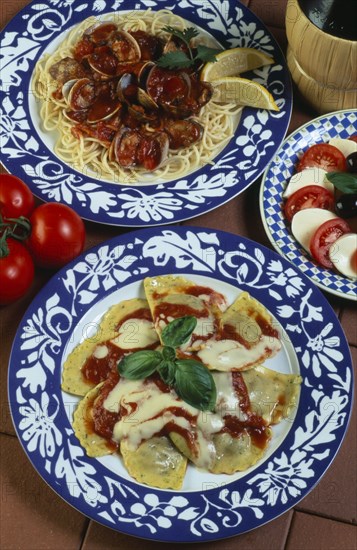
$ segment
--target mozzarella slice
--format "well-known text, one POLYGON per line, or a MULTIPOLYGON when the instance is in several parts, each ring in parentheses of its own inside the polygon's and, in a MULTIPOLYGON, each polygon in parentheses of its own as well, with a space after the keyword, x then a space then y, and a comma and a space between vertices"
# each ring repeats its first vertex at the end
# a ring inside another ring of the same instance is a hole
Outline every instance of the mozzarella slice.
POLYGON ((354 279, 357 279, 357 233, 348 233, 343 235, 332 244, 329 250, 329 257, 334 266, 339 272, 347 277, 354 279))
POLYGON ((327 221, 339 217, 330 211, 318 208, 311 208, 309 209, 303 209, 295 214, 292 220, 291 229, 294 236, 308 253, 310 253, 310 242, 312 237, 320 226, 327 221))
POLYGON ((357 143, 352 140, 337 138, 332 138, 329 142, 329 144, 339 149, 342 154, 346 157, 352 153, 357 151, 357 143))
POLYGON ((285 190, 283 194, 284 199, 289 197, 298 190, 304 187, 311 185, 317 185, 323 187, 332 192, 334 191, 334 187, 332 183, 328 181, 325 177, 327 173, 326 171, 320 168, 314 167, 310 167, 298 172, 291 177, 285 190))

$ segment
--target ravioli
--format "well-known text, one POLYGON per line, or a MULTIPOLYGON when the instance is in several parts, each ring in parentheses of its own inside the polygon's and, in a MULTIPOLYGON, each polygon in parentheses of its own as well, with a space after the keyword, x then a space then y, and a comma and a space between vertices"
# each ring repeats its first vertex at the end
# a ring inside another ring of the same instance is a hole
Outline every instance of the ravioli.
POLYGON ((198 356, 208 368, 220 371, 245 370, 250 368, 277 354, 282 348, 277 330, 273 326, 272 317, 263 305, 253 298, 246 292, 242 292, 235 301, 222 315, 220 330, 211 338, 206 341, 202 349, 198 352, 198 356))
POLYGON ((102 319, 94 336, 86 339, 77 346, 70 354, 64 363, 62 379, 62 389, 72 394, 83 396, 100 381, 106 378, 111 367, 108 358, 108 348, 105 344, 109 342, 113 357, 112 362, 116 364, 121 355, 127 350, 142 349, 159 342, 151 320, 147 300, 137 298, 123 301, 111 307, 102 319), (95 360, 97 372, 90 377, 86 377, 83 372, 86 364, 91 358, 95 360), (103 373, 98 371, 103 368, 103 373))
POLYGON ((238 471, 243 471, 252 466, 264 456, 268 444, 272 436, 271 424, 275 424, 288 417, 297 405, 301 380, 300 376, 277 373, 264 367, 258 366, 242 373, 234 372, 230 373, 218 372, 213 373, 217 389, 217 400, 215 413, 205 412, 204 419, 198 421, 192 430, 197 445, 193 446, 179 433, 171 432, 170 437, 179 450, 191 461, 199 467, 203 467, 216 474, 231 474, 238 471))
POLYGON ((285 374, 276 372, 261 365, 243 372, 242 375, 248 391, 252 410, 264 418, 271 425, 278 424, 281 420, 289 418, 297 407, 299 398, 302 379, 301 375, 285 374))
POLYGON ((98 457, 114 453, 119 448, 126 469, 133 478, 145 484, 166 489, 179 489, 182 485, 187 465, 187 458, 178 451, 168 437, 156 435, 158 430, 157 423, 159 422, 161 428, 160 418, 153 418, 150 425, 150 417, 155 416, 157 406, 160 410, 168 404, 164 401, 160 402, 160 395, 166 395, 172 404, 175 400, 167 394, 162 394, 160 389, 154 382, 149 383, 142 380, 130 381, 119 377, 116 384, 111 380, 101 383, 96 387, 89 391, 79 404, 74 414, 73 428, 77 437, 89 456, 98 457), (113 426, 110 430, 110 438, 99 435, 94 430, 94 416, 111 418, 113 426), (145 413, 137 413, 135 402, 149 404, 145 413))
POLYGON ((194 283, 181 276, 168 275, 149 278, 144 279, 144 286, 147 299, 150 307, 156 330, 160 337, 164 327, 174 319, 188 315, 193 315, 197 320, 197 324, 188 343, 180 348, 186 351, 193 351, 201 348, 204 342, 214 334, 220 322, 222 313, 227 307, 226 301, 223 295, 208 287, 201 286, 194 283))
POLYGON ((114 450, 108 446, 108 440, 97 434, 93 429, 92 424, 93 420, 92 413, 93 406, 95 399, 99 396, 103 383, 100 383, 97 387, 93 388, 89 391, 87 393, 79 403, 74 413, 73 422, 73 428, 76 436, 85 450, 88 456, 93 457, 98 457, 114 453, 114 450))
POLYGON ((142 442, 137 449, 133 450, 130 447, 127 440, 123 440, 120 445, 120 449, 126 469, 131 476, 138 481, 147 485, 163 489, 180 489, 182 486, 187 466, 187 459, 173 444, 167 436, 153 437, 148 440, 142 442))
POLYGON ((169 275, 144 279, 144 286, 147 300, 135 299, 124 301, 111 308, 103 318, 94 337, 83 342, 72 351, 64 366, 62 388, 83 397, 74 414, 73 427, 77 437, 89 456, 94 457, 120 452, 125 467, 130 475, 140 483, 164 489, 181 489, 189 460, 197 467, 216 474, 230 474, 248 469, 263 458, 273 434, 272 426, 291 416, 297 406, 300 393, 301 377, 293 374, 283 374, 267 368, 260 363, 276 354, 281 348, 281 343, 271 315, 266 308, 246 292, 242 292, 229 308, 223 295, 207 287, 198 285, 180 276, 169 275), (121 357, 142 349, 159 349, 162 330, 170 321, 186 315, 194 315, 197 320, 197 325, 189 341, 175 351, 178 359, 198 359, 211 371, 216 387, 216 402, 214 411, 202 411, 182 400, 173 387, 165 384, 158 371, 143 379, 128 379, 118 374, 117 364, 121 357))

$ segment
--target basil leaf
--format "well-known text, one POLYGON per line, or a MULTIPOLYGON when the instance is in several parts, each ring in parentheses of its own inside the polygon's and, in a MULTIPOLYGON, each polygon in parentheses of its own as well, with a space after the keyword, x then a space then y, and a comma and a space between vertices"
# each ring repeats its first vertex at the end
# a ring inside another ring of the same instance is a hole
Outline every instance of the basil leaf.
POLYGON ((130 380, 136 380, 143 379, 154 373, 162 360, 162 356, 160 352, 153 350, 141 350, 125 356, 118 364, 118 370, 121 375, 130 380))
POLYGON ((204 45, 198 45, 196 49, 197 52, 196 57, 197 58, 204 62, 215 62, 217 61, 215 56, 221 52, 222 52, 222 49, 211 48, 204 45))
POLYGON ((175 389, 178 395, 187 403, 200 410, 208 410, 212 411, 215 407, 217 395, 215 383, 211 373, 203 364, 197 361, 188 359, 176 360, 175 383, 175 389))
POLYGON ((162 332, 161 338, 165 346, 169 346, 175 348, 180 346, 188 341, 197 324, 197 319, 193 316, 185 316, 176 319, 172 321, 166 325, 162 332))
POLYGON ((165 360, 175 361, 174 360, 176 359, 176 353, 174 348, 169 346, 164 346, 164 348, 162 350, 162 355, 165 360))
POLYGON ((160 364, 158 368, 158 371, 162 379, 167 385, 172 386, 175 380, 175 376, 176 366, 174 361, 167 360, 163 360, 160 364))
POLYGON ((357 193, 357 176, 354 174, 342 172, 330 172, 326 174, 326 178, 333 184, 335 188, 346 194, 357 193))

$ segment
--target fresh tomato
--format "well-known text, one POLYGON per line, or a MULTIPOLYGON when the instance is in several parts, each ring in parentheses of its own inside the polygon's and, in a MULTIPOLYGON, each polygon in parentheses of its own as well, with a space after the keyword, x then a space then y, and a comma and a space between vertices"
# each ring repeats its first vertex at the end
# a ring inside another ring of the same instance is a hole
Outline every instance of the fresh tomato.
POLYGON ((291 221, 295 213, 301 210, 309 208, 320 208, 333 211, 334 203, 334 195, 322 186, 310 185, 299 189, 290 196, 286 202, 284 208, 284 213, 289 222, 291 221))
POLYGON ((73 259, 81 253, 84 247, 85 237, 85 230, 83 221, 77 213, 67 205, 56 203, 47 203, 36 208, 30 218, 31 228, 31 232, 27 242, 28 247, 34 259, 36 265, 47 268, 57 268, 61 267, 73 259))
POLYGON ((323 169, 328 172, 333 171, 345 171, 346 161, 345 157, 341 151, 336 147, 332 145, 324 143, 320 143, 312 146, 304 153, 297 167, 297 171, 301 171, 306 168, 313 167, 317 167, 323 169))
POLYGON ((310 242, 310 251, 314 259, 322 266, 326 268, 333 268, 333 264, 329 257, 329 249, 334 242, 345 233, 352 232, 347 222, 341 218, 335 218, 325 222, 317 229, 310 242))
POLYGON ((1 241, 0 262, 0 304, 3 305, 9 304, 20 298, 27 292, 31 285, 34 277, 34 264, 31 255, 24 245, 11 237, 1 241))
POLYGON ((357 142, 357 134, 353 134, 355 135, 350 136, 348 139, 352 141, 357 142))
POLYGON ((8 218, 17 218, 21 216, 29 217, 35 206, 34 198, 28 186, 20 179, 12 175, 6 174, 0 174, 0 212, 3 217, 8 218))

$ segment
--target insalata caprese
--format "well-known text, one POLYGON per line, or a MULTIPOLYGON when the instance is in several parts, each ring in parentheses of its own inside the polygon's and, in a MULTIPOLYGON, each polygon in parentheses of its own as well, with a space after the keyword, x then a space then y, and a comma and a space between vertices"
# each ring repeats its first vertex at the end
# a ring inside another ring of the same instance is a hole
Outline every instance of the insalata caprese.
POLYGON ((357 234, 355 229, 357 220, 357 134, 346 139, 334 138, 327 143, 319 143, 311 146, 304 152, 297 165, 295 174, 291 177, 283 194, 284 201, 283 210, 287 221, 291 226, 292 234, 318 265, 324 268, 333 269, 345 276, 357 280, 357 234))

